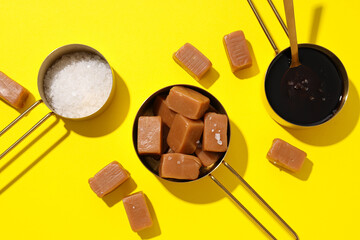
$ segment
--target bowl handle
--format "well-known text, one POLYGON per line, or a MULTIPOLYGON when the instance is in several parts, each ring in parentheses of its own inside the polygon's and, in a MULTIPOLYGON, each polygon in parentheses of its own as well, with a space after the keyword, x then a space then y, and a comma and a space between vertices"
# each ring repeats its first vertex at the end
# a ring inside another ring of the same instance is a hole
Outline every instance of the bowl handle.
MULTIPOLYGON (((269 211, 273 214, 275 218, 281 222, 284 228, 285 227, 294 237, 294 238, 298 240, 299 238, 295 231, 286 223, 260 195, 237 173, 227 162, 223 161, 222 163, 242 182, 243 186, 253 194, 269 211)), ((232 193, 211 174, 209 174, 210 178, 232 199, 256 224, 261 227, 261 229, 265 231, 271 238, 275 240, 276 238, 256 219, 254 215, 252 215, 250 211, 242 204, 240 202, 232 193)))
MULTIPOLYGON (((51 112, 47 114, 39 121, 29 130, 14 143, 7 149, 4 152, 0 154, 0 159, 1 159, 9 152, 15 147, 31 133, 38 127, 53 114, 55 113, 51 112)), ((14 120, 2 130, 0 132, 0 136, 2 135, 14 125, 29 112, 41 103, 42 103, 42 100, 38 100, 31 106, 27 109, 14 120)))

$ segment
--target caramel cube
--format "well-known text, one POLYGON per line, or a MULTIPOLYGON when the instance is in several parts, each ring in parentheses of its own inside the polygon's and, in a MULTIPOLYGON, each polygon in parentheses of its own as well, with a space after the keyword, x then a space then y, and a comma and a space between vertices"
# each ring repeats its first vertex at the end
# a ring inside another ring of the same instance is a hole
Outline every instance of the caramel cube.
POLYGON ((134 232, 137 232, 150 227, 153 225, 153 221, 148 207, 146 202, 145 195, 141 191, 134 194, 128 196, 123 199, 123 202, 128 219, 131 227, 134 232))
POLYGON ((210 104, 209 98, 201 94, 194 90, 185 87, 179 86, 175 86, 170 90, 169 94, 166 99, 169 108, 178 113, 188 118, 196 120, 201 118, 208 109, 210 104))
POLYGON ((13 107, 19 109, 23 107, 29 95, 29 91, 0 71, 0 98, 2 99, 13 107))
POLYGON ((121 165, 121 164, 116 161, 113 161, 102 169, 91 178, 88 181, 92 190, 97 194, 97 196, 101 198, 112 191, 124 182, 130 177, 130 175, 121 165))
POLYGON ((212 64, 208 58, 204 56, 201 52, 192 45, 190 43, 186 43, 185 45, 181 47, 178 51, 173 54, 173 59, 186 71, 194 78, 199 81, 210 68, 211 68, 212 64))
POLYGON ((160 116, 164 124, 165 124, 170 128, 174 118, 176 114, 176 112, 172 111, 168 106, 165 98, 161 96, 157 96, 154 103, 153 110, 154 115, 160 116))
POLYGON ((294 172, 298 172, 301 168, 304 162, 307 155, 305 152, 299 149, 280 139, 274 139, 271 147, 267 154, 267 156, 270 162, 281 167, 291 171, 294 172))
POLYGON ((231 65, 232 72, 236 72, 237 71, 251 66, 252 65, 252 61, 251 57, 243 31, 236 31, 234 32, 224 36, 223 41, 224 45, 230 65, 231 65))
POLYGON ((227 149, 227 135, 228 119, 226 115, 209 112, 211 113, 206 113, 204 119, 204 131, 203 136, 202 149, 205 151, 216 152, 225 152, 227 149))
POLYGON ((217 152, 212 152, 204 151, 200 148, 197 148, 195 151, 196 156, 200 159, 201 162, 204 167, 208 167, 210 166, 219 160, 221 153, 217 152))
POLYGON ((195 151, 197 146, 197 142, 201 137, 203 131, 204 125, 201 120, 192 120, 185 117, 179 114, 178 113, 175 117, 167 138, 167 142, 170 148, 177 153, 191 154, 195 151))
POLYGON ((162 122, 160 116, 141 116, 138 120, 138 130, 137 149, 139 154, 147 154, 160 155, 162 152, 162 122))
POLYGON ((165 178, 184 179, 189 180, 193 180, 198 178, 199 174, 199 170, 201 166, 200 160, 195 156, 177 153, 169 153, 161 155, 161 159, 159 171, 159 176, 165 178))

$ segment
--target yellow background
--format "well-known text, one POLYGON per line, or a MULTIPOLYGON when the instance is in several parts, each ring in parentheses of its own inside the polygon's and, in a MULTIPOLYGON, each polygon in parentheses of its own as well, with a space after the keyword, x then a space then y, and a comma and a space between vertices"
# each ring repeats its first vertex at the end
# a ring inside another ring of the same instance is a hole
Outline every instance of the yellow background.
MULTIPOLYGON (((0 239, 199 239, 267 239, 266 235, 245 216, 210 178, 187 184, 168 183, 155 177, 138 160, 132 144, 132 126, 137 110, 148 96, 162 87, 180 83, 196 85, 205 88, 221 101, 228 113, 231 121, 231 141, 226 159, 294 229, 301 239, 357 239, 360 208, 359 145, 360 135, 358 119, 360 106, 359 97, 360 81, 358 31, 355 27, 359 21, 360 1, 311 0, 295 1, 298 41, 315 43, 330 49, 341 59, 347 70, 350 82, 349 98, 341 113, 327 125, 305 130, 285 129, 274 122, 266 112, 261 97, 264 75, 274 53, 246 0, 226 1, 170 0, 148 1, 74 1, 66 0, 38 1, 0 0, 0 70, 30 90, 33 95, 27 105, 40 97, 37 88, 37 75, 41 63, 52 50, 65 44, 78 43, 89 45, 101 52, 107 59, 116 72, 117 89, 112 103, 104 113, 95 119, 79 122, 67 121, 53 116, 16 148, 0 161, 0 239), (308 158, 301 172, 293 175, 275 168, 265 157, 272 141, 277 136, 308 152, 308 158), (89 187, 86 180, 114 159, 130 171, 133 179, 104 199, 98 198, 89 187), (222 42, 223 35, 242 29, 255 55, 254 67, 235 76, 230 70, 222 42), (141 190, 147 195, 152 205, 155 224, 153 228, 137 234, 131 231, 121 200, 126 194, 141 190), (213 62, 213 70, 199 83, 193 79, 173 61, 172 54, 186 42, 191 42, 213 62)), ((223 165, 213 173, 279 239, 292 239, 223 165)), ((0 138, 1 153, 49 110, 43 104, 0 138)), ((280 49, 285 48, 290 44, 266 0, 254 0, 255 4, 280 49)), ((6 126, 20 112, 0 101, 0 128, 6 126)), ((276 0, 275 4, 284 18, 282 1, 276 0)))

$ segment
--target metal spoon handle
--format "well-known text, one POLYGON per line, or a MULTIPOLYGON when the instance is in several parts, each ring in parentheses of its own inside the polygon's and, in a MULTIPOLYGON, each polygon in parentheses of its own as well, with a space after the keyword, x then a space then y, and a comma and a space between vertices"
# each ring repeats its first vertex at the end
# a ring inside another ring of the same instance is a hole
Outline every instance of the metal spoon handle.
POLYGON ((298 48, 296 32, 295 19, 294 11, 293 0, 284 0, 284 4, 286 17, 289 34, 290 43, 291 51, 292 58, 290 67, 296 67, 300 65, 298 54, 298 48))

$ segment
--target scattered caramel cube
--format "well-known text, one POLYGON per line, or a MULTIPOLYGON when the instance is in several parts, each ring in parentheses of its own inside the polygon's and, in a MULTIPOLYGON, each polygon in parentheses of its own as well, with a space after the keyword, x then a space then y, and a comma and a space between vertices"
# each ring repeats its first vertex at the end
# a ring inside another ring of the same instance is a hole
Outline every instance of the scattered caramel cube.
POLYGON ((0 98, 2 99, 13 107, 19 109, 23 107, 29 95, 29 91, 0 71, 0 98))
POLYGON ((145 196, 142 191, 135 193, 124 198, 123 202, 128 219, 131 227, 134 232, 137 232, 150 227, 153 225, 153 221, 148 207, 146 201, 145 196))
POLYGON ((97 196, 101 198, 112 191, 119 186, 124 182, 130 177, 130 175, 121 165, 121 164, 116 161, 113 161, 113 162, 109 164, 102 169, 91 178, 88 181, 92 190, 97 194, 97 196))
POLYGON ((186 43, 185 45, 181 47, 178 51, 173 54, 173 59, 186 71, 194 78, 199 81, 210 68, 211 68, 212 64, 208 58, 204 56, 201 52, 192 45, 190 43, 186 43))
POLYGON ((271 147, 267 154, 267 156, 270 162, 281 167, 291 171, 294 172, 298 172, 301 168, 307 155, 305 152, 299 149, 280 139, 274 139, 271 147))
POLYGON ((251 57, 243 31, 236 31, 234 32, 224 36, 223 41, 224 45, 228 58, 232 71, 233 72, 235 72, 242 69, 250 67, 252 65, 252 61, 251 57))

